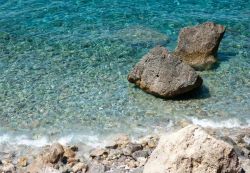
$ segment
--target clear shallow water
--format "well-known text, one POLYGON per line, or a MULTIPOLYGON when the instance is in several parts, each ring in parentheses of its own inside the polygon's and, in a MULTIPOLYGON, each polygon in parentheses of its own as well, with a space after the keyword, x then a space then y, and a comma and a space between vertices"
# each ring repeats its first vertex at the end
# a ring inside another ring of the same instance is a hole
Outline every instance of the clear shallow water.
POLYGON ((161 0, 157 2, 149 0, 128 0, 120 1, 116 0, 90 1, 85 0, 65 1, 32 0, 14 1, 0 0, 0 134, 29 134, 34 138, 47 136, 54 138, 71 134, 104 135, 121 132, 132 133, 144 133, 174 125, 176 121, 183 119, 192 119, 196 124, 232 127, 241 127, 250 126, 250 59, 249 55, 250 47, 250 29, 249 25, 250 5, 248 0, 216 1, 171 1, 161 0), (218 56, 219 62, 215 69, 200 73, 204 80, 204 87, 193 95, 192 99, 176 100, 163 100, 145 93, 127 82, 127 74, 136 62, 151 48, 158 44, 162 44, 171 50, 175 48, 179 31, 183 27, 200 23, 207 21, 213 21, 225 25, 227 30, 220 47, 218 56))

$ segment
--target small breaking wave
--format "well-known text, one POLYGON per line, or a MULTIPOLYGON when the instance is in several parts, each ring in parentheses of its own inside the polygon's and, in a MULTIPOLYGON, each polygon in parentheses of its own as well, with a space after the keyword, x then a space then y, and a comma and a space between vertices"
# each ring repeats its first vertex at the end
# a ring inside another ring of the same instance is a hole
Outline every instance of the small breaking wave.
POLYGON ((97 136, 73 134, 68 135, 59 137, 54 139, 50 139, 49 137, 45 136, 34 138, 28 135, 24 134, 20 135, 12 134, 4 134, 0 135, 0 146, 1 144, 16 145, 24 145, 34 147, 42 147, 47 145, 51 145, 53 143, 57 142, 63 145, 73 144, 78 143, 83 143, 86 145, 93 147, 100 147, 105 145, 106 141, 104 140, 102 140, 97 136))
POLYGON ((232 118, 225 120, 218 121, 209 119, 200 119, 193 117, 191 118, 189 118, 192 123, 198 125, 202 126, 203 127, 222 128, 249 128, 250 126, 250 120, 246 120, 245 122, 240 121, 239 119, 233 118, 232 118))

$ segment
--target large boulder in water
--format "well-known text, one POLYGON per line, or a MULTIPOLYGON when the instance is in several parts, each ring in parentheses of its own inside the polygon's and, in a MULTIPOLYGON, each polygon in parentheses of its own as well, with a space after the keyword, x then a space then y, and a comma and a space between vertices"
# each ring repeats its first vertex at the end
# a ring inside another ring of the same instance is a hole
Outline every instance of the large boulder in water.
POLYGON ((135 66, 129 74, 128 77, 128 81, 135 84, 148 93, 161 97, 166 98, 171 98, 188 92, 192 90, 201 86, 202 80, 196 72, 188 65, 182 62, 178 58, 174 58, 171 54, 169 54, 166 48, 158 46, 158 47, 154 48, 147 54, 143 57, 139 63, 135 65, 135 66))
POLYGON ((233 147, 227 143, 221 140, 219 140, 209 135, 208 133, 198 126, 194 125, 190 125, 172 134, 162 136, 157 147, 153 152, 145 166, 143 173, 209 173, 237 173, 242 171, 239 162, 239 160, 233 147))
POLYGON ((182 29, 179 35, 178 41, 178 45, 177 46, 174 54, 181 58, 182 60, 198 70, 203 70, 211 68, 214 63, 216 62, 216 57, 215 59, 220 42, 222 39, 225 32, 225 27, 221 25, 216 24, 212 22, 208 22, 192 27, 187 27, 182 29))

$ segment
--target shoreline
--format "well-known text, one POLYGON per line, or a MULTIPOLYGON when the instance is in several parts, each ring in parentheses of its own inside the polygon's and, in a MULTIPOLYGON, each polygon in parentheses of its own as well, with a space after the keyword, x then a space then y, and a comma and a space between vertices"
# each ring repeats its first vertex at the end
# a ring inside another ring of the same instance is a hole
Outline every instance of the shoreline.
MULTIPOLYGON (((156 134, 144 136, 136 139, 131 139, 128 135, 124 134, 106 140, 106 142, 98 146, 89 146, 83 143, 73 144, 59 144, 58 142, 40 147, 35 147, 24 145, 14 146, 16 145, 0 144, 0 147, 6 151, 2 150, 0 157, 1 164, 0 165, 0 169, 10 169, 14 173, 14 169, 18 173, 26 172, 36 161, 41 155, 45 155, 46 159, 48 159, 48 154, 55 145, 63 148, 72 154, 66 157, 71 161, 60 165, 59 163, 46 165, 46 169, 50 169, 49 172, 74 172, 73 169, 76 169, 77 165, 82 167, 81 169, 86 168, 85 173, 91 168, 94 171, 100 169, 104 170, 104 172, 132 172, 138 173, 142 172, 145 164, 157 145, 159 139, 162 134, 156 134), (142 156, 137 161, 138 156, 142 156)), ((239 157, 248 157, 249 162, 250 156, 250 127, 241 129, 237 128, 204 128, 209 134, 234 146, 235 150, 239 157)), ((182 121, 179 127, 172 130, 169 134, 171 134, 189 125, 189 122, 182 121)), ((36 169, 40 169, 41 165, 34 165, 36 169)), ((41 158, 40 161, 42 163, 41 158)))
POLYGON ((250 129, 250 121, 243 122, 236 118, 232 118, 225 120, 216 121, 212 119, 208 118, 202 119, 194 117, 189 118, 187 117, 184 119, 167 119, 168 123, 163 127, 164 123, 158 126, 153 126, 147 129, 143 126, 138 126, 133 131, 125 132, 126 129, 113 130, 109 130, 106 134, 92 131, 91 133, 79 131, 80 130, 55 134, 50 134, 34 133, 29 133, 16 131, 7 131, 9 130, 0 131, 0 146, 7 143, 10 145, 25 145, 33 147, 42 147, 46 145, 50 145, 53 143, 58 142, 63 145, 72 144, 83 143, 83 142, 87 145, 91 147, 98 147, 105 146, 105 143, 111 140, 111 138, 120 134, 125 134, 129 136, 135 140, 148 134, 154 134, 169 133, 178 129, 182 127, 187 124, 194 124, 200 126, 204 128, 213 129, 217 129, 217 130, 221 129, 225 131, 229 130, 233 132, 239 130, 250 129))

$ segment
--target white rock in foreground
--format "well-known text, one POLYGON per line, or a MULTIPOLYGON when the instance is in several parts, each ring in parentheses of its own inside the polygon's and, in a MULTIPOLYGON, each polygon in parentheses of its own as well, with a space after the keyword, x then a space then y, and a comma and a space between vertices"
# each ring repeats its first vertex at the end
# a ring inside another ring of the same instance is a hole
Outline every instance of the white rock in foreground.
POLYGON ((238 173, 242 171, 239 164, 239 160, 232 146, 225 142, 214 138, 207 133, 201 128, 197 126, 193 125, 189 125, 175 133, 161 137, 161 138, 157 147, 152 154, 149 159, 145 166, 143 173, 238 173))

